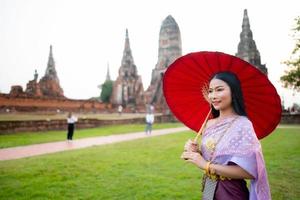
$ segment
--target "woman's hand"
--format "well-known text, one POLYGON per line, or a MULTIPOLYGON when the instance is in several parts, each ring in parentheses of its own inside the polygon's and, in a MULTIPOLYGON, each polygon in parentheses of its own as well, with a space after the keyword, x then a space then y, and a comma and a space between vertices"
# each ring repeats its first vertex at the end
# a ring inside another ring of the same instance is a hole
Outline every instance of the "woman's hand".
POLYGON ((186 142, 186 143, 184 147, 184 151, 198 152, 198 153, 200 152, 198 143, 193 141, 190 139, 186 142))
POLYGON ((205 165, 206 167, 207 162, 202 156, 199 152, 185 151, 184 151, 181 156, 182 159, 186 160, 186 161, 194 164, 198 167, 202 169, 205 169, 205 165))

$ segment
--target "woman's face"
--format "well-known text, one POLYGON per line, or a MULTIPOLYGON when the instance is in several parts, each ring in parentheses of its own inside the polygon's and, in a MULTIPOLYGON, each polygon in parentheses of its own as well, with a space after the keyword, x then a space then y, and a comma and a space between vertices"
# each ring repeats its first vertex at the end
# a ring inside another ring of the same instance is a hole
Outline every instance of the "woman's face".
POLYGON ((219 79, 215 79, 215 78, 211 80, 209 87, 209 92, 208 96, 210 100, 211 103, 216 110, 225 110, 231 107, 232 107, 232 100, 231 91, 229 85, 225 82, 219 79))

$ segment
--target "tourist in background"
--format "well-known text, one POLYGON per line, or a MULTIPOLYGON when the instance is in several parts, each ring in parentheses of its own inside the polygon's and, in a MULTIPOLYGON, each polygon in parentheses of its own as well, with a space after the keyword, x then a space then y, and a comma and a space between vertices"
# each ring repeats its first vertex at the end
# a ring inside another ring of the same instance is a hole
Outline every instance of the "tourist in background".
POLYGON ((76 121, 77 123, 77 118, 71 114, 73 113, 71 112, 68 113, 67 121, 68 127, 67 140, 70 141, 74 138, 73 137, 75 126, 76 121))
POLYGON ((152 130, 152 126, 154 122, 154 116, 153 112, 149 111, 149 113, 148 111, 145 118, 146 122, 146 126, 145 131, 146 135, 151 135, 152 130))
POLYGON ((118 108, 118 112, 120 116, 122 113, 123 108, 122 105, 119 105, 118 108))

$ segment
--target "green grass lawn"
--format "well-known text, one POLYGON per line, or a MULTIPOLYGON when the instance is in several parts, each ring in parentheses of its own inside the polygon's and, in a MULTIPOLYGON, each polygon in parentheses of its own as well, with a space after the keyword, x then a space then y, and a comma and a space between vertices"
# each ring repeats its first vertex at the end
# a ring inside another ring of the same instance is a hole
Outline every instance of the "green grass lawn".
MULTIPOLYGON (((195 136, 189 131, 180 133, 142 139, 126 142, 88 148, 16 160, 0 162, 0 199, 6 200, 35 199, 88 199, 92 200, 96 199, 149 200, 197 200, 201 198, 200 187, 201 171, 191 164, 187 164, 179 158, 186 140, 195 136)), ((262 141, 263 150, 265 157, 273 200, 295 200, 300 199, 300 177, 299 173, 300 165, 299 159, 300 147, 300 126, 293 128, 279 128, 271 135, 262 141)))
POLYGON ((300 199, 300 172, 299 174, 300 166, 300 126, 291 126, 288 128, 279 128, 272 134, 265 139, 262 140, 263 151, 267 165, 269 179, 271 186, 271 190, 273 199, 284 200, 296 200, 300 199))
MULTIPOLYGON (((66 140, 67 131, 46 131, 42 132, 26 132, 16 133, 12 134, 0 135, 0 148, 14 147, 15 146, 26 145, 42 143, 66 140)), ((82 129, 77 129, 75 130, 73 139, 85 138, 87 137, 102 136, 127 133, 134 132, 144 131, 146 125, 140 124, 130 124, 126 125, 113 125, 103 126, 98 128, 82 129)), ((178 127, 183 126, 181 123, 157 123, 153 125, 153 130, 158 129, 178 127)))

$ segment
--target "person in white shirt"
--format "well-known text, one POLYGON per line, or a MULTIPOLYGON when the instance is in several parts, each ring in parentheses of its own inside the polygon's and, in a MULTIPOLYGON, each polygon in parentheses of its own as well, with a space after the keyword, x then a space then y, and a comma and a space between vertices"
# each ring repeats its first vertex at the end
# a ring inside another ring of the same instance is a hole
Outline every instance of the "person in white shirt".
POLYGON ((77 122, 77 118, 75 116, 74 117, 70 111, 68 114, 67 121, 68 127, 67 140, 70 141, 74 138, 73 137, 75 126, 75 122, 77 122))
POLYGON ((119 105, 118 108, 118 112, 120 116, 122 113, 123 108, 122 105, 119 105))
POLYGON ((146 126, 145 131, 146 135, 151 135, 152 130, 152 126, 154 122, 154 114, 152 112, 148 112, 146 115, 145 120, 146 118, 146 126))

